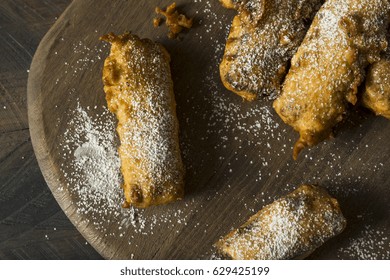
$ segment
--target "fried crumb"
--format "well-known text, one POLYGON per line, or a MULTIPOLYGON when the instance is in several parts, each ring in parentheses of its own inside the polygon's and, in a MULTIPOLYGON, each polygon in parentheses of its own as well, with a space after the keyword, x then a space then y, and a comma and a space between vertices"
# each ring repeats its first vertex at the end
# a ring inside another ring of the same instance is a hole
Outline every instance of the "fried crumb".
POLYGON ((153 21, 153 25, 156 29, 157 26, 158 28, 161 23, 162 19, 162 18, 154 18, 153 21))
MULTIPOLYGON (((180 32, 182 32, 183 28, 189 29, 191 28, 193 23, 193 19, 192 18, 188 18, 183 14, 179 14, 179 13, 176 9, 176 4, 174 1, 172 4, 167 7, 165 11, 158 7, 155 8, 156 15, 157 14, 159 14, 165 17, 165 22, 168 27, 169 31, 168 34, 168 38, 173 39, 177 37, 180 32)), ((154 27, 158 27, 160 24, 162 20, 161 18, 155 18, 154 20, 153 18, 153 23, 154 27)))

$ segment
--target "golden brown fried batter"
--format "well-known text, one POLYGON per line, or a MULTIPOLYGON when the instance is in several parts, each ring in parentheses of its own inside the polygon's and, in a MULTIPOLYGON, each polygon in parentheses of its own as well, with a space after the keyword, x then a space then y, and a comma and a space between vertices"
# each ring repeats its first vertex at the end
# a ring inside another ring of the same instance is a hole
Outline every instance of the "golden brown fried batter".
MULTIPOLYGON (((179 33, 185 28, 189 29, 191 28, 193 23, 193 19, 192 18, 188 18, 183 14, 179 14, 177 10, 176 9, 176 3, 174 2, 169 6, 167 7, 165 11, 158 7, 156 7, 155 12, 162 15, 166 18, 166 26, 167 24, 169 31, 168 36, 171 40, 172 39, 176 38, 179 33)), ((156 18, 152 21, 155 27, 159 26, 160 22, 160 18, 156 18)))
POLYGON ((236 9, 236 11, 239 7, 245 0, 220 0, 221 4, 226 8, 231 9, 236 9))
POLYGON ((184 171, 179 148, 178 129, 178 122, 176 116, 176 108, 170 71, 170 56, 163 46, 148 39, 140 39, 136 36, 128 33, 118 36, 111 33, 100 38, 112 44, 110 54, 105 61, 103 71, 104 89, 108 106, 111 112, 115 113, 118 120, 117 130, 120 140, 119 154, 121 161, 121 171, 123 175, 124 183, 125 207, 131 205, 142 208, 155 205, 168 203, 183 198, 183 177, 184 171))
POLYGON ((390 47, 389 45, 386 52, 381 58, 381 60, 371 65, 368 70, 365 84, 365 88, 362 95, 362 102, 364 106, 370 109, 375 113, 390 119, 390 47))
POLYGON ((304 147, 315 145, 329 136, 333 127, 342 120, 343 116, 347 109, 348 103, 355 104, 357 90, 364 78, 364 70, 369 64, 379 60, 380 54, 387 46, 386 33, 389 17, 389 0, 328 0, 317 14, 303 42, 291 62, 291 67, 283 86, 282 94, 274 103, 275 110, 284 121, 301 134, 294 147, 293 156, 295 160, 300 152, 304 147))
POLYGON ((239 13, 234 17, 226 45, 225 52, 220 67, 220 76, 225 87, 246 99, 250 101, 261 95, 275 95, 279 93, 281 84, 288 69, 289 62, 304 38, 311 21, 323 0, 292 0, 288 1, 282 0, 220 0, 224 7, 236 9, 239 13))
POLYGON ((342 232, 346 225, 346 221, 339 207, 337 200, 331 197, 325 190, 315 186, 309 185, 303 185, 286 196, 281 198, 266 206, 253 216, 244 224, 238 229, 234 230, 219 241, 216 245, 219 251, 224 255, 232 259, 263 260, 294 259, 305 257, 330 238, 342 232))

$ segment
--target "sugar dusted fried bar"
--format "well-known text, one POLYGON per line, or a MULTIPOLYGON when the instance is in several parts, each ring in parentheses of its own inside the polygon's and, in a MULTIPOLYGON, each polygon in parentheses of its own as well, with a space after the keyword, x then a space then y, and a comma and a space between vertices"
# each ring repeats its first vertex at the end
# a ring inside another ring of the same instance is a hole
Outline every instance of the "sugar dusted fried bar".
POLYGON ((302 149, 315 145, 329 137, 334 126, 342 120, 350 104, 354 105, 357 100, 356 96, 359 85, 363 82, 366 67, 380 59, 380 55, 387 47, 386 32, 389 22, 390 0, 327 0, 317 14, 305 38, 291 62, 291 66, 284 83, 281 96, 275 100, 273 106, 283 121, 293 127, 301 135, 294 147, 293 156, 295 160, 302 149))
POLYGON ((234 17, 226 44, 225 51, 220 67, 220 74, 222 82, 227 89, 239 95, 245 99, 251 101, 263 95, 275 96, 279 94, 281 85, 288 70, 289 62, 303 40, 312 19, 324 0, 219 0, 224 7, 237 10, 238 14, 234 17))
MULTIPOLYGON (((180 14, 177 10, 175 1, 172 4, 167 7, 165 11, 158 7, 155 8, 156 15, 157 14, 161 15, 165 18, 165 22, 169 30, 168 34, 168 38, 173 39, 177 37, 179 33, 183 31, 184 28, 189 29, 191 28, 193 23, 193 19, 191 18, 187 18, 184 14, 180 14)), ((161 18, 155 18, 154 17, 153 22, 154 27, 158 27, 160 24, 162 20, 161 18)))
POLYGON ((240 260, 244 259, 251 260, 271 260, 304 258, 327 240, 332 237, 342 232, 346 225, 346 221, 339 207, 337 200, 333 198, 322 188, 310 185, 303 185, 291 193, 266 206, 253 216, 244 224, 239 228, 231 232, 217 242, 216 246, 220 253, 228 258, 240 260))
POLYGON ((104 89, 108 106, 111 112, 115 113, 118 120, 117 130, 120 140, 119 154, 121 161, 121 171, 123 175, 124 183, 125 207, 131 205, 143 208, 153 205, 164 204, 183 198, 183 182, 184 170, 180 154, 178 134, 178 123, 176 115, 176 106, 169 64, 170 56, 163 46, 148 39, 141 39, 129 33, 117 36, 111 32, 100 39, 111 43, 111 51, 104 64, 103 73, 104 89))

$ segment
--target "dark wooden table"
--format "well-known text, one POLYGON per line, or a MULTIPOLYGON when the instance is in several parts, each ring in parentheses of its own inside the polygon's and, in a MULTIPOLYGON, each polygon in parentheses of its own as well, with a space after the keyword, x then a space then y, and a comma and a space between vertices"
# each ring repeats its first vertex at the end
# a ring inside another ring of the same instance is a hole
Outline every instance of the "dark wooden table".
POLYGON ((42 176, 32 148, 27 117, 27 103, 26 92, 28 72, 34 53, 41 39, 72 0, 2 0, 0 4, 0 259, 101 259, 100 255, 89 245, 64 214, 53 197, 42 176))

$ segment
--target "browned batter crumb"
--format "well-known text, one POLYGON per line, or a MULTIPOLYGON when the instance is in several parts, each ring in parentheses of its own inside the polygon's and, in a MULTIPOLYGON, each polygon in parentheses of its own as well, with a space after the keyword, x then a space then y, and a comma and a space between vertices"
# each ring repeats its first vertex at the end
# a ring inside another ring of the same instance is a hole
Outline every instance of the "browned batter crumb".
POLYGON ((157 26, 158 28, 161 23, 162 19, 162 18, 154 18, 153 21, 153 25, 156 29, 157 26))
MULTIPOLYGON (((176 38, 181 31, 185 28, 189 29, 191 28, 193 23, 193 19, 192 18, 188 18, 183 14, 179 14, 179 13, 176 9, 176 4, 174 1, 172 4, 167 7, 165 11, 158 7, 155 8, 155 13, 160 14, 166 18, 165 21, 166 25, 167 25, 169 30, 168 34, 168 38, 172 39, 176 38)), ((156 20, 154 18, 153 23, 155 27, 159 26, 161 19, 156 20)))

